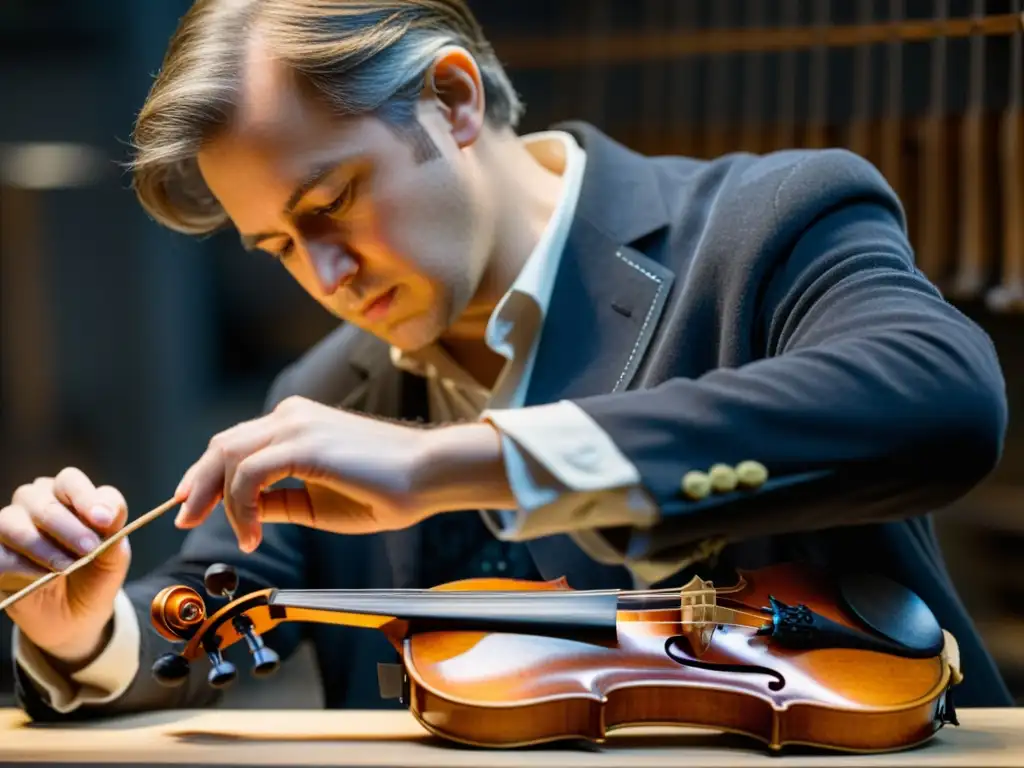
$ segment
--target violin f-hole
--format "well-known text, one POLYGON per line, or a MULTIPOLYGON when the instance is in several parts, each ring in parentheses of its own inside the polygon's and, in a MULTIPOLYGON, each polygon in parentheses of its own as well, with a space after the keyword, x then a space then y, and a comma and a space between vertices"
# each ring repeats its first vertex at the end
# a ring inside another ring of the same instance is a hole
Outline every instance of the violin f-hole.
POLYGON ((770 668, 756 665, 719 663, 698 660, 681 656, 675 646, 684 637, 680 636, 673 636, 666 640, 664 648, 667 656, 681 666, 716 672, 765 675, 772 678, 767 684, 768 689, 774 692, 782 690, 786 684, 785 677, 777 671, 770 668))

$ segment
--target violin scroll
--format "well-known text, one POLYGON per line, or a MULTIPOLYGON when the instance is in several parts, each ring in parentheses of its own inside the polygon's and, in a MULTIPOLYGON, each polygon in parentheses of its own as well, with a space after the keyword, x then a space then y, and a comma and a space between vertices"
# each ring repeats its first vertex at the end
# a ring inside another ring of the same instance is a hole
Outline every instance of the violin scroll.
POLYGON ((185 586, 178 585, 167 587, 160 591, 151 603, 151 623, 160 635, 171 642, 176 642, 185 639, 206 620, 206 606, 201 596, 195 590, 185 586))
MULTIPOLYGON (((185 642, 185 647, 181 653, 168 653, 158 657, 150 672, 161 685, 172 687, 183 685, 190 673, 190 661, 205 652, 211 664, 207 682, 214 688, 224 688, 237 680, 237 669, 232 662, 224 658, 222 650, 224 630, 229 628, 234 639, 245 641, 253 660, 252 675, 265 678, 280 667, 280 656, 267 646, 258 632, 251 617, 243 610, 231 610, 234 602, 209 617, 204 601, 197 591, 187 586, 178 585, 165 588, 151 601, 151 623, 160 635, 172 642, 185 642)), ((238 574, 231 565, 213 564, 204 573, 204 587, 210 597, 232 601, 239 584, 238 574)))

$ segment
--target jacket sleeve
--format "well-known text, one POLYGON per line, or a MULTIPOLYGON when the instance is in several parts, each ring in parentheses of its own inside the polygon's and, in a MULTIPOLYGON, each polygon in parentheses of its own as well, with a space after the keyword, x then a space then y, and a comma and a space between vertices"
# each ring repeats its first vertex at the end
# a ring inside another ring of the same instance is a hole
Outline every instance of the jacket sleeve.
POLYGON ((946 301, 915 266, 900 202, 875 168, 849 152, 816 152, 795 166, 774 193, 774 244, 746 263, 710 269, 708 282, 724 328, 738 297, 759 296, 759 310, 736 342, 751 346, 753 362, 739 367, 716 369, 697 379, 674 378, 653 389, 586 398, 575 401, 609 436, 639 471, 642 484, 660 511, 654 526, 608 530, 607 536, 631 561, 652 558, 715 538, 724 541, 919 515, 946 506, 980 482, 999 461, 1007 423, 1006 391, 996 352, 985 332, 946 301), (715 464, 737 465, 749 459, 766 466, 770 479, 754 491, 738 490, 690 501, 680 491, 681 480, 691 471, 707 472, 715 464))

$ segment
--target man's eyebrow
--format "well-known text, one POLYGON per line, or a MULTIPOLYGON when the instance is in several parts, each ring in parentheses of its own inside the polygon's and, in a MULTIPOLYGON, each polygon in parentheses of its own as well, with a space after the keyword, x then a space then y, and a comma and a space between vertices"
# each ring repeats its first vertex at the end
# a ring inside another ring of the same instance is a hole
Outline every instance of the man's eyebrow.
POLYGON ((303 182, 298 185, 289 198, 284 207, 283 213, 287 215, 292 213, 294 209, 307 193, 320 184, 322 180, 334 172, 338 167, 345 163, 331 163, 319 167, 309 174, 303 182))
MULTIPOLYGON (((295 189, 289 197, 283 209, 284 215, 290 215, 301 200, 327 177, 340 167, 347 164, 351 159, 325 164, 314 169, 295 189)), ((280 237, 281 233, 260 233, 249 235, 241 235, 242 246, 248 251, 255 250, 261 241, 275 237, 280 237)))

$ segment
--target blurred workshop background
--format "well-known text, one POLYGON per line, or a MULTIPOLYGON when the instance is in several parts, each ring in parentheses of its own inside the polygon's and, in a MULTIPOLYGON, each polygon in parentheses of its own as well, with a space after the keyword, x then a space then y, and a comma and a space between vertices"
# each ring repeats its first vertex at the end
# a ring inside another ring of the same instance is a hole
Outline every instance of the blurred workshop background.
MULTIPOLYGON (((213 432, 258 413, 269 380, 336 324, 271 259, 245 253, 232 233, 199 241, 169 233, 150 222, 137 205, 122 168, 132 123, 187 0, 1 0, 0 5, 0 448, 0 501, 19 484, 71 464, 122 490, 136 515, 164 500, 213 432)), ((1022 406, 1024 380, 1024 138, 1021 0, 474 0, 474 6, 527 103, 526 132, 572 117, 586 120, 644 152, 711 156, 736 150, 762 152, 793 147, 846 147, 873 160, 904 198, 922 270, 993 335, 1005 368, 1012 415, 1022 406)), ((1013 418, 1001 468, 968 499, 937 514, 951 570, 1020 703, 1024 696, 1024 428, 1013 418)), ((300 654, 273 681, 254 685, 245 674, 224 704, 233 707, 317 707, 319 696, 308 657, 300 654)), ((145 571, 171 553, 181 540, 169 516, 134 536, 134 571, 145 571)), ((10 621, 0 616, 0 706, 10 701, 10 621)))

